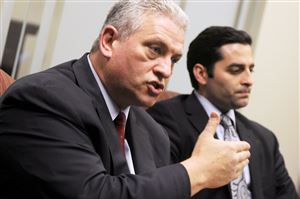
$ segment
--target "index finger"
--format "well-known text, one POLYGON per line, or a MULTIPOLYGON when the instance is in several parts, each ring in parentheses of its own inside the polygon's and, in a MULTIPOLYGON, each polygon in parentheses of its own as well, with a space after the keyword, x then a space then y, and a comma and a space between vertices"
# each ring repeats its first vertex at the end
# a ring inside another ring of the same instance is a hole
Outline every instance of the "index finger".
POLYGON ((248 151, 251 147, 249 143, 245 141, 236 141, 231 143, 234 144, 237 151, 238 152, 244 151, 248 151))

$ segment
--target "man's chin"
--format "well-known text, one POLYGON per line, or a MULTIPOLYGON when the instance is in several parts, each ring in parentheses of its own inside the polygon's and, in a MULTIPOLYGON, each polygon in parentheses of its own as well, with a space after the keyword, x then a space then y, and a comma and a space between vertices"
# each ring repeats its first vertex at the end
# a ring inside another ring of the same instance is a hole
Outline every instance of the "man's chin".
POLYGON ((151 96, 151 97, 149 96, 143 99, 140 99, 139 102, 140 102, 138 106, 141 106, 147 108, 153 106, 156 102, 158 97, 151 96))
POLYGON ((243 101, 236 104, 235 109, 243 108, 247 106, 248 104, 248 99, 247 101, 243 101))

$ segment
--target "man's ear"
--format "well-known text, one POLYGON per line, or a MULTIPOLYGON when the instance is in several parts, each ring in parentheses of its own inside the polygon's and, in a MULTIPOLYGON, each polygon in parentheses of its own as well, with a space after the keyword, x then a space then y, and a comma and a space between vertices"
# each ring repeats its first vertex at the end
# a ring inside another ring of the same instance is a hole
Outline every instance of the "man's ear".
POLYGON ((193 69, 193 73, 195 78, 199 84, 204 85, 207 83, 208 77, 207 71, 205 67, 201 64, 198 63, 194 65, 193 69))
POLYGON ((119 33, 117 29, 114 26, 110 25, 106 25, 101 32, 100 38, 99 41, 99 48, 101 52, 104 56, 109 58, 112 56, 113 44, 119 37, 119 33))

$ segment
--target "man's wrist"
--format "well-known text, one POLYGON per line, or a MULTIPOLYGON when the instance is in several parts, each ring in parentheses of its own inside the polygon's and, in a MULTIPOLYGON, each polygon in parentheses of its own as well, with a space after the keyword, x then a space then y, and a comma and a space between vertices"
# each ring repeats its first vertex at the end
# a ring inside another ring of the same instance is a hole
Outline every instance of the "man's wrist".
POLYGON ((197 193, 203 189, 207 187, 205 187, 206 182, 204 172, 201 171, 201 169, 199 169, 199 167, 198 163, 191 158, 188 159, 181 162, 181 163, 185 168, 188 174, 190 182, 191 192, 191 196, 195 195, 197 193))

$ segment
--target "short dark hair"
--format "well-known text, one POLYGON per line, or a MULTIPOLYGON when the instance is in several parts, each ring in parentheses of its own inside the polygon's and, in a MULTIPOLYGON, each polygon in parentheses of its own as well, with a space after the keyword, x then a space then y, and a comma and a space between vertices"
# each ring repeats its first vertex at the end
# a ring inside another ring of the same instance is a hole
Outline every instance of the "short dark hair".
POLYGON ((213 70, 214 64, 218 61, 222 59, 222 55, 219 51, 220 47, 226 44, 237 43, 252 45, 252 40, 249 34, 242 30, 237 30, 231 27, 223 26, 212 26, 207 28, 203 31, 190 43, 189 48, 187 55, 187 67, 192 85, 196 89, 198 89, 198 83, 194 76, 193 71, 194 65, 198 63, 204 66, 206 69, 209 77, 213 77, 213 70))

